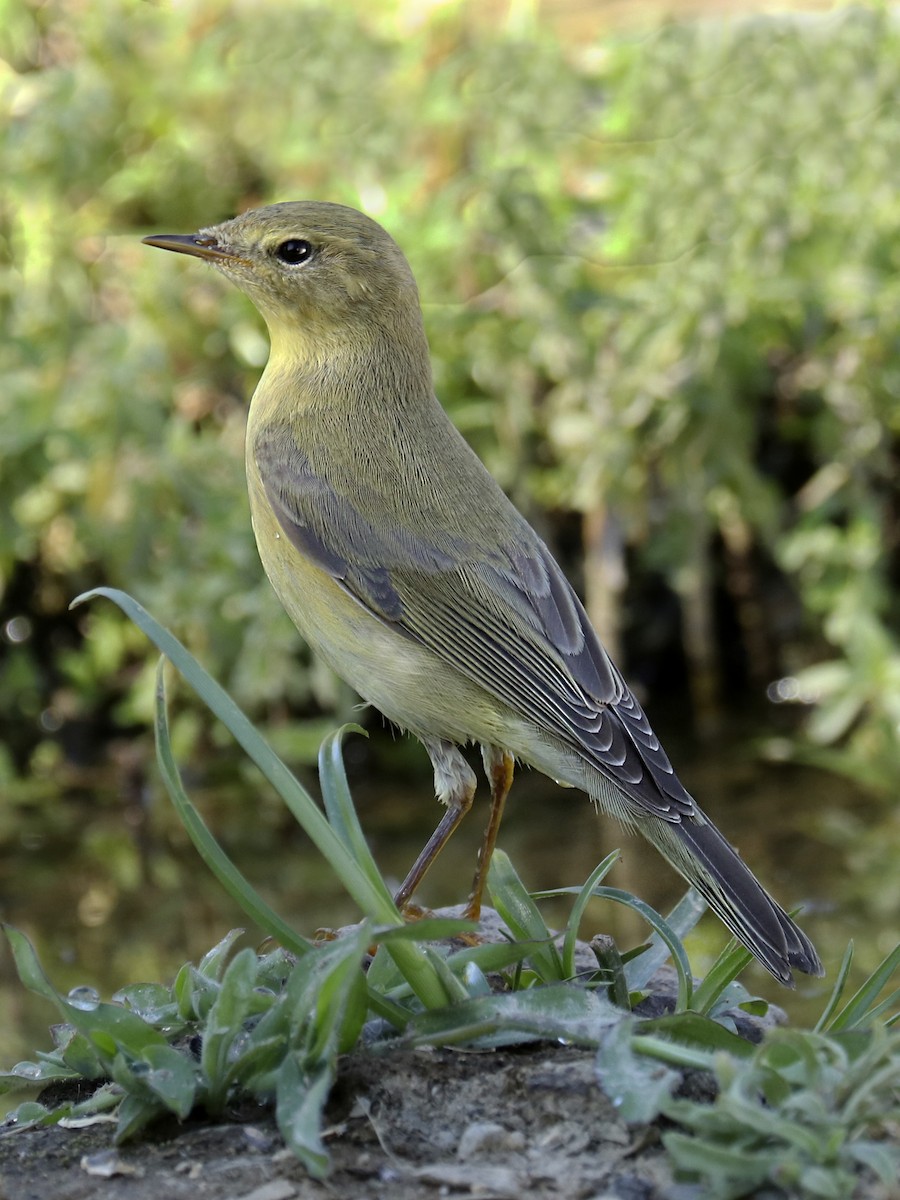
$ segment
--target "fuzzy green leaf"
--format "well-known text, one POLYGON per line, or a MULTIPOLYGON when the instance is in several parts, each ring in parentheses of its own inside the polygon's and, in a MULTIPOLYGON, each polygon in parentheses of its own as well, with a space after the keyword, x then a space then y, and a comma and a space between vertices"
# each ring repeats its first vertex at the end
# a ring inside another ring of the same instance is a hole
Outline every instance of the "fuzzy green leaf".
POLYGON ((323 1109, 334 1079, 334 1065, 320 1062, 311 1072, 302 1068, 296 1055, 288 1055, 278 1072, 276 1086, 276 1117, 279 1129, 287 1144, 304 1164, 314 1178, 324 1178, 330 1165, 328 1155, 321 1138, 323 1109))

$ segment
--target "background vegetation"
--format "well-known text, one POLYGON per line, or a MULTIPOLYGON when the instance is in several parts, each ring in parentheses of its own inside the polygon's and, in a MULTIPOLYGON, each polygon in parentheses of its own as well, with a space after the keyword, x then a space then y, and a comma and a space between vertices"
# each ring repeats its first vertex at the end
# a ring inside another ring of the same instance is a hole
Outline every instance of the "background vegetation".
MULTIPOLYGON (((117 741, 138 778, 152 754, 149 738, 154 651, 109 605, 68 613, 70 598, 93 585, 123 586, 177 633, 295 763, 312 756, 324 727, 349 716, 354 698, 308 658, 261 573, 249 526, 241 457, 246 403, 267 353, 264 332, 250 304, 213 273, 139 246, 145 232, 189 231, 271 200, 310 196, 357 205, 382 221, 405 247, 421 286, 440 396, 468 438, 557 551, 631 680, 651 697, 654 718, 689 695, 697 731, 715 734, 724 712, 778 702, 776 752, 825 764, 893 800, 900 763, 900 653, 898 647, 900 200, 900 35, 889 9, 871 4, 821 16, 665 25, 631 34, 604 26, 604 5, 587 6, 561 36, 526 4, 490 20, 479 5, 451 4, 418 14, 412 7, 190 1, 171 9, 145 3, 0 0, 0 89, 5 115, 0 202, 0 371, 0 786, 8 796, 59 795, 60 782, 91 770, 117 741)), ((866 815, 849 808, 832 834, 853 851, 853 870, 876 883, 878 920, 895 924, 900 887, 884 825, 865 837, 866 815)), ((188 696, 172 712, 175 749, 216 756, 221 735, 188 696)))
MULTIPOLYGON (((146 716, 151 655, 113 611, 69 615, 68 600, 89 585, 126 586, 179 632, 252 715, 270 725, 346 708, 348 697, 306 659, 259 570, 247 517, 240 454, 246 402, 267 351, 252 309, 216 276, 154 257, 137 243, 145 231, 191 230, 276 197, 322 197, 360 206, 382 220, 405 246, 420 281, 442 400, 505 486, 541 526, 585 592, 597 622, 636 680, 664 698, 691 688, 697 719, 713 724, 722 693, 745 690, 807 705, 799 746, 889 794, 900 766, 900 659, 892 594, 898 562, 900 128, 893 107, 900 88, 900 36, 887 10, 865 7, 826 17, 664 27, 639 38, 590 29, 563 45, 528 19, 476 25, 470 7, 452 5, 416 22, 347 5, 231 5, 195 0, 171 12, 132 0, 97 5, 7 3, 2 7, 4 142, 0 283, 4 321, 0 503, 0 720, 5 731, 0 770, 7 779, 92 755, 98 740, 146 716)), ((181 739, 200 733, 197 711, 180 714, 181 739)))

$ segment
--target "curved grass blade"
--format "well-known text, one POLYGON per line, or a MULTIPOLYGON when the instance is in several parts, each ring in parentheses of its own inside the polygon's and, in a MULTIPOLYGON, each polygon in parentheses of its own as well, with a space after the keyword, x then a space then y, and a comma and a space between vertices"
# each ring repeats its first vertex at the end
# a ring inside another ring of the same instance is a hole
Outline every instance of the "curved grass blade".
POLYGON ((854 953, 854 944, 852 939, 848 944, 827 1004, 825 1008, 814 1027, 814 1032, 823 1032, 828 1029, 832 1018, 841 1001, 852 964, 854 953))
POLYGON ((565 977, 562 959, 553 940, 553 935, 546 925, 534 901, 523 885, 508 856, 502 850, 495 850, 489 867, 488 885, 493 903, 515 939, 536 943, 539 947, 529 957, 534 968, 544 982, 562 981, 565 977))
POLYGON ((355 732, 367 736, 361 726, 348 723, 326 737, 321 744, 318 757, 319 774, 325 810, 330 824, 349 850, 359 868, 364 872, 373 888, 379 893, 384 904, 394 908, 398 922, 402 919, 394 904, 392 896, 384 881, 372 855, 353 804, 342 756, 342 741, 347 732, 355 732))
POLYGON ((888 981, 900 967, 900 943, 882 961, 838 1014, 832 1020, 829 1028, 831 1032, 861 1027, 870 1022, 875 1011, 875 1002, 888 981))
POLYGON ((475 966, 485 974, 501 972, 519 964, 525 959, 531 957, 535 950, 541 947, 542 943, 532 943, 518 940, 512 941, 505 941, 467 946, 448 955, 447 964, 454 973, 460 973, 469 965, 475 966))
POLYGON ((739 974, 752 960, 752 954, 736 940, 732 937, 723 949, 702 981, 695 990, 693 998, 693 1007, 696 1012, 703 1014, 709 1013, 727 987, 734 982, 739 974))
POLYGON ((257 925, 293 953, 301 957, 312 949, 312 943, 293 930, 266 902, 238 870, 210 832, 184 790, 172 752, 167 719, 164 673, 165 659, 161 657, 157 672, 155 731, 158 762, 161 774, 173 804, 200 857, 230 896, 257 925))
POLYGON ((270 748, 247 717, 220 685, 214 681, 180 642, 129 595, 116 589, 102 587, 78 596, 69 607, 75 607, 97 596, 112 600, 150 639, 186 679, 213 713, 218 717, 274 787, 365 914, 386 924, 396 917, 396 912, 386 910, 380 894, 375 893, 365 875, 357 866, 344 843, 331 827, 313 799, 283 762, 270 748))
MULTIPOLYGON (((279 794, 363 913, 378 924, 391 924, 398 918, 395 905, 386 903, 382 890, 374 887, 365 872, 357 865, 344 842, 332 828, 316 803, 222 687, 211 678, 181 643, 128 594, 116 589, 101 587, 80 595, 69 607, 75 607, 97 596, 109 599, 124 612, 174 665, 231 733, 279 794)), ((426 1008, 442 1007, 450 1000, 445 986, 420 946, 413 943, 399 942, 389 948, 411 987, 426 1008)))
MULTIPOLYGON (((683 945, 678 935, 665 919, 650 906, 638 898, 620 889, 602 886, 595 889, 595 895, 633 909, 647 922, 669 950, 677 974, 678 984, 676 1011, 682 1011, 692 1007, 693 985, 689 962, 683 945)), ((627 978, 630 962, 625 968, 627 978)))
MULTIPOLYGON (((639 990, 670 954, 678 977, 678 1010, 692 1006, 693 983, 688 960, 681 939, 681 931, 688 932, 705 909, 705 903, 691 889, 670 913, 671 920, 664 918, 645 902, 621 889, 595 885, 591 893, 598 898, 607 899, 633 909, 650 925, 654 932, 648 948, 625 964, 625 974, 631 991, 639 990), (661 953, 663 945, 667 953, 661 953)), ((574 893, 580 897, 585 888, 564 888, 535 894, 535 899, 574 893)))
POLYGON ((563 970, 566 978, 573 978, 575 974, 575 953, 577 937, 580 924, 588 903, 594 894, 594 890, 606 876, 618 859, 621 852, 614 850, 601 861, 591 874, 577 895, 568 919, 562 950, 562 958, 563 970))
MULTIPOLYGON (((669 953, 668 943, 655 931, 646 950, 626 963, 625 972, 629 987, 632 991, 640 990, 648 984, 654 974, 665 962, 669 953)), ((707 909, 706 901, 695 889, 690 888, 675 905, 665 918, 665 922, 681 942, 694 928, 707 909)))

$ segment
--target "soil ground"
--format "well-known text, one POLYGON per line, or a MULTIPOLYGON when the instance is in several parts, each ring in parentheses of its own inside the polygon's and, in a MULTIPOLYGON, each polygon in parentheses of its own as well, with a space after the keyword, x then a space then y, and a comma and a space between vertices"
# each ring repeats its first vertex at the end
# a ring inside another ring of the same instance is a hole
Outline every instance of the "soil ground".
POLYGON ((696 1189, 674 1183, 657 1128, 628 1128, 596 1083, 593 1052, 543 1043, 502 1051, 407 1050, 384 1056, 354 1054, 345 1059, 328 1108, 327 1144, 334 1164, 327 1181, 314 1181, 284 1146, 270 1113, 262 1109, 238 1112, 232 1122, 189 1121, 156 1125, 139 1141, 115 1148, 109 1122, 83 1128, 30 1130, 0 1139, 0 1199, 5 1200, 266 1200, 404 1200, 448 1196, 501 1200, 514 1197, 607 1200, 683 1200, 697 1196, 696 1189))

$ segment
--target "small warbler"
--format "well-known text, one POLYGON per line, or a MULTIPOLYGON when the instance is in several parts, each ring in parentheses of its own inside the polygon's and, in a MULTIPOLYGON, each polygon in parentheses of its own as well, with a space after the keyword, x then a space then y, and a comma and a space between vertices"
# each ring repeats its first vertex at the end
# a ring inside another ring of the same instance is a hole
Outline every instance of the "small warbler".
POLYGON ((810 940, 768 894, 681 784, 637 701, 595 634, 586 613, 547 547, 501 490, 435 399, 416 282, 401 249, 379 225, 354 209, 330 203, 292 202, 261 208, 192 234, 148 236, 145 243, 207 260, 249 296, 267 323, 272 350, 249 410, 246 461, 253 525, 263 567, 289 615, 312 648, 367 701, 422 742, 434 768, 435 790, 446 811, 398 892, 397 904, 405 907, 428 868, 472 804, 477 779, 458 747, 478 742, 492 790, 491 812, 466 912, 476 918, 516 759, 587 793, 599 807, 640 831, 698 891, 729 929, 783 984, 793 984, 791 968, 821 975, 822 965, 810 940))

